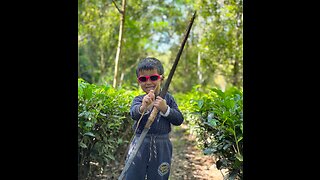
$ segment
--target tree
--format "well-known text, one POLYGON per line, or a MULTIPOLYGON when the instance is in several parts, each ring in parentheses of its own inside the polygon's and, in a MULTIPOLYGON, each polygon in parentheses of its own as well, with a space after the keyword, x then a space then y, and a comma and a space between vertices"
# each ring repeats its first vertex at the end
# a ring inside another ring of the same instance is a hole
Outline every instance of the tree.
POLYGON ((114 77, 113 82, 113 87, 116 87, 117 85, 118 68, 119 60, 121 52, 123 38, 123 34, 125 19, 126 1, 127 0, 122 0, 122 6, 121 11, 118 7, 114 1, 113 2, 115 6, 118 10, 120 14, 120 25, 119 32, 118 43, 116 56, 115 61, 114 77))

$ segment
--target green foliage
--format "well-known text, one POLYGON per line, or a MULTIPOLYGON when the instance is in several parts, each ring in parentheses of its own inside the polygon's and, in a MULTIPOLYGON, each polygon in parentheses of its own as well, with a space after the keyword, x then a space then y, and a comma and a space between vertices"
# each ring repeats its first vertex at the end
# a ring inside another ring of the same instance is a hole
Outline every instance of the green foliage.
POLYGON ((224 92, 219 89, 215 88, 206 89, 205 91, 200 90, 200 86, 195 86, 192 92, 185 95, 186 96, 180 95, 176 96, 180 108, 185 115, 186 122, 190 127, 190 131, 196 134, 199 142, 199 147, 203 149, 205 154, 215 156, 219 159, 216 164, 218 169, 225 168, 229 170, 229 179, 242 178, 243 164, 243 117, 243 101, 242 90, 235 87, 230 87, 224 92))
MULTIPOLYGON (((143 0, 127 0, 126 11, 123 39, 119 64, 119 77, 122 77, 122 84, 130 84, 136 81, 134 74, 136 65, 138 60, 147 56, 153 56, 158 57, 164 64, 166 77, 168 76, 170 69, 179 49, 185 30, 192 15, 195 10, 197 11, 197 16, 195 20, 183 52, 170 89, 174 92, 187 92, 191 90, 193 85, 200 83, 203 86, 217 86, 212 80, 214 76, 219 75, 223 76, 227 84, 231 84, 238 87, 242 87, 243 48, 242 21, 243 13, 242 0, 215 1, 209 0, 196 0, 192 1, 188 0, 171 1, 143 0), (189 83, 184 83, 187 78, 189 83)), ((114 64, 117 48, 120 20, 120 14, 114 5, 112 1, 100 1, 94 0, 84 1, 78 1, 79 51, 79 76, 91 83, 100 84, 107 80, 108 84, 112 84, 114 72, 114 64)), ((114 1, 120 8, 121 6, 121 1, 114 1)))
POLYGON ((100 86, 88 83, 82 79, 78 79, 78 141, 79 155, 78 159, 79 171, 79 176, 84 177, 93 176, 90 163, 95 162, 102 168, 108 163, 116 160, 117 150, 125 146, 126 147, 132 135, 131 131, 125 131, 131 128, 133 122, 130 118, 129 113, 131 102, 137 92, 123 89, 113 89, 110 85, 100 86))

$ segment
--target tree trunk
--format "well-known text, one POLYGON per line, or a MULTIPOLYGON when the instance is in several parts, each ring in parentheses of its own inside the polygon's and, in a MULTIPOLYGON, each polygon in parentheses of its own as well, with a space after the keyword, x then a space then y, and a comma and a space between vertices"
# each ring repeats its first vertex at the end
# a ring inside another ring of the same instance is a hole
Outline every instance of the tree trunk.
POLYGON ((239 72, 239 62, 238 57, 235 57, 235 59, 233 71, 233 85, 237 87, 239 86, 239 74, 238 76, 239 72))
POLYGON ((81 78, 80 65, 79 55, 78 57, 78 78, 81 78))
POLYGON ((121 72, 119 84, 119 86, 122 86, 122 84, 124 77, 124 72, 121 72))
MULTIPOLYGON (((237 87, 241 86, 240 77, 239 72, 240 74, 240 67, 241 69, 239 62, 240 62, 240 58, 238 54, 237 55, 236 53, 235 58, 233 73, 233 85, 237 87)), ((242 27, 241 23, 238 28, 239 28, 237 31, 236 36, 236 46, 240 48, 241 47, 242 47, 240 43, 239 45, 239 40, 241 36, 242 30, 241 32, 240 28, 243 28, 242 27)), ((237 17, 242 15, 240 14, 238 14, 237 17)))
POLYGON ((113 84, 114 89, 117 85, 118 68, 119 60, 121 52, 122 43, 123 37, 123 33, 125 18, 125 12, 126 0, 122 0, 122 7, 120 12, 121 14, 121 19, 119 33, 118 45, 117 50, 115 62, 114 76, 113 83, 113 84))
POLYGON ((198 66, 197 71, 198 78, 199 82, 199 84, 202 84, 203 80, 202 78, 201 65, 201 53, 202 52, 198 51, 197 66, 198 66))
MULTIPOLYGON (((204 80, 203 79, 203 75, 201 65, 201 52, 198 48, 197 64, 197 72, 199 85, 200 84, 202 85, 204 80)), ((198 42, 196 43, 200 44, 201 42, 203 32, 203 28, 205 27, 198 27, 194 27, 197 28, 198 38, 198 42)), ((202 17, 202 16, 199 15, 198 17, 198 21, 201 22, 203 22, 204 21, 202 17)), ((203 23, 198 23, 201 24, 203 23)))
POLYGON ((104 52, 103 47, 100 47, 100 79, 104 76, 105 72, 105 63, 104 52))

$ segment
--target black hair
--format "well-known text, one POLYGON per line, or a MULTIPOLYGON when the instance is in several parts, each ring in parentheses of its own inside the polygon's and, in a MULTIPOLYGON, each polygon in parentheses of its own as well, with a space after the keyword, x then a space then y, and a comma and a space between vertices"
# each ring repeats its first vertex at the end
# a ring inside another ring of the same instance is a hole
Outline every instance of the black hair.
POLYGON ((137 77, 139 76, 139 72, 143 70, 148 70, 157 69, 157 70, 159 74, 159 75, 163 75, 164 71, 164 69, 162 63, 157 59, 153 57, 149 57, 142 59, 138 64, 136 71, 136 75, 137 77))

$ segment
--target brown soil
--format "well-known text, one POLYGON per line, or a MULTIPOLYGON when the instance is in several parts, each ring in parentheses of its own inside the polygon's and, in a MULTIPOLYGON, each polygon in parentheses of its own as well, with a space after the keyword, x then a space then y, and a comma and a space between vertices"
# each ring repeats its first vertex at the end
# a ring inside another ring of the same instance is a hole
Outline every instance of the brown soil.
POLYGON ((172 160, 171 169, 170 180, 223 180, 223 176, 221 171, 217 169, 215 165, 215 161, 214 157, 204 155, 201 150, 196 147, 196 141, 194 136, 187 133, 187 125, 182 125, 177 127, 173 127, 173 130, 170 138, 172 142, 173 146, 173 156, 172 160))

